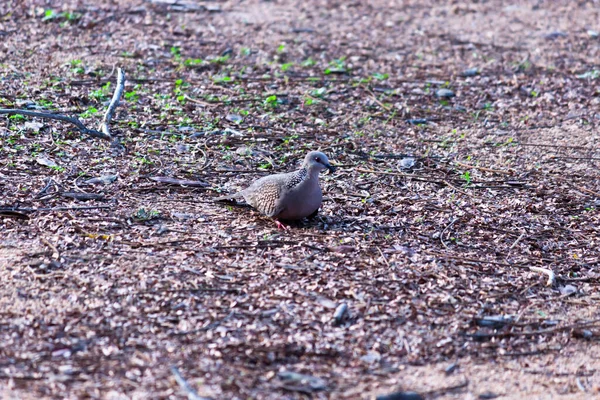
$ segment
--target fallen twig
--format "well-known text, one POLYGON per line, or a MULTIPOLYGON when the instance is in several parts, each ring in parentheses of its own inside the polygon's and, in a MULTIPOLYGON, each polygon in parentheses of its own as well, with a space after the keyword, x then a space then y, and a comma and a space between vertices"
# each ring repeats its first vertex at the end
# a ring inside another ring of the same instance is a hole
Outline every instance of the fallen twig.
POLYGON ((442 244, 445 248, 449 248, 448 247, 444 241, 444 239, 443 237, 446 231, 452 227, 459 219, 460 218, 454 218, 443 230, 440 235, 440 240, 442 244))
POLYGON ((0 212, 24 212, 57 211, 65 211, 78 210, 101 209, 112 208, 112 206, 75 206, 71 207, 64 207, 42 208, 0 208, 0 212))
POLYGON ((194 187, 206 187, 210 185, 207 182, 191 180, 173 178, 169 177, 155 176, 157 177, 149 177, 149 179, 157 182, 176 185, 194 187))
POLYGON ((106 140, 112 140, 112 136, 110 132, 109 125, 124 90, 125 78, 124 72, 119 68, 116 88, 111 101, 105 114, 99 130, 88 129, 78 118, 58 114, 18 109, 0 109, 0 114, 13 115, 17 114, 32 117, 50 119, 71 123, 82 133, 98 138, 106 140))
POLYGON ((57 248, 51 243, 46 239, 42 237, 41 239, 42 243, 43 243, 52 250, 52 254, 51 257, 56 260, 59 259, 60 256, 57 248))
POLYGON ((563 327, 557 327, 527 332, 508 332, 486 333, 464 334, 465 336, 470 337, 477 339, 481 339, 499 337, 527 337, 545 334, 550 334, 562 332, 571 329, 575 330, 580 329, 586 327, 594 326, 599 323, 600 323, 600 319, 596 319, 590 321, 562 326, 563 327))
POLYGON ((524 231, 515 241, 515 242, 510 246, 509 251, 513 249, 522 239, 525 235, 524 231))
POLYGON ((454 162, 459 166, 464 168, 477 169, 486 172, 508 175, 513 175, 513 172, 509 171, 499 170, 482 167, 473 165, 465 164, 461 162, 457 161, 454 162))
POLYGON ((93 137, 100 138, 106 140, 111 140, 111 136, 104 133, 96 130, 88 129, 78 118, 74 117, 70 117, 58 114, 51 113, 37 112, 28 110, 16 109, 0 109, 0 114, 14 115, 16 114, 33 117, 57 120, 70 123, 76 126, 80 132, 89 135, 93 137))
POLYGON ((552 286, 555 282, 555 274, 552 270, 540 267, 536 267, 532 266, 533 267, 529 267, 530 271, 536 272, 540 272, 548 275, 548 279, 546 285, 547 286, 552 286))
POLYGON ((116 88, 110 103, 104 116, 99 128, 101 132, 108 136, 109 140, 112 137, 109 126, 110 123, 114 114, 115 109, 119 105, 120 99, 124 90, 125 82, 125 75, 124 71, 120 67, 117 70, 118 73, 117 78, 116 88))
POLYGON ((212 400, 205 397, 199 396, 196 392, 183 377, 175 366, 171 366, 170 370, 174 376, 176 381, 179 385, 186 393, 189 400, 212 400))

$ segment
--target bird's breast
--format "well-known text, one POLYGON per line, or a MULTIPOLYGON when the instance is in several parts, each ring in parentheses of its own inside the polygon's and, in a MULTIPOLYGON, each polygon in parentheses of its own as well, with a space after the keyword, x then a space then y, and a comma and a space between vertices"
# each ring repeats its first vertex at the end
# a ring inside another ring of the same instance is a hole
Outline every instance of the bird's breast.
POLYGON ((292 220, 304 218, 314 213, 322 205, 322 192, 318 182, 318 180, 309 180, 302 183, 292 190, 287 193, 285 198, 280 199, 285 206, 284 210, 278 215, 275 217, 286 220, 292 220))

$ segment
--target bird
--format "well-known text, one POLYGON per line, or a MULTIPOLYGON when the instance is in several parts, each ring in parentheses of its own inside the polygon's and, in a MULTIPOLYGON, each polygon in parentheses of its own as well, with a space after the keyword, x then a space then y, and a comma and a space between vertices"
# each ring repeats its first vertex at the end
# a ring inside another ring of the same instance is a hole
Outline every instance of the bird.
POLYGON ((333 173, 337 169, 330 164, 327 156, 319 151, 311 151, 305 157, 301 168, 293 172, 270 175, 257 180, 244 190, 225 196, 215 198, 214 201, 230 200, 243 198, 248 204, 263 214, 274 219, 278 229, 286 230, 288 228, 279 221, 282 220, 296 220, 315 215, 322 204, 322 193, 319 183, 319 173, 326 169, 333 173))

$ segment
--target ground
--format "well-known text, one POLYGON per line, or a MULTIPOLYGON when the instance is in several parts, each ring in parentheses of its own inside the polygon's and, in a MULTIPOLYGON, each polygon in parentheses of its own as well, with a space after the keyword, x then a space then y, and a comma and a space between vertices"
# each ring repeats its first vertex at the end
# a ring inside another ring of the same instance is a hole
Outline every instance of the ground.
POLYGON ((0 108, 20 108, 77 116, 90 128, 97 128, 114 90, 118 67, 126 72, 125 94, 111 124, 114 142, 85 135, 66 122, 4 114, 0 119, 0 385, 4 398, 182 399, 188 396, 175 379, 173 366, 198 395, 213 399, 366 399, 403 390, 441 399, 588 399, 600 396, 600 266, 600 38, 600 1, 382 1, 197 1, 121 0, 75 1, 5 0, 0 6, 0 108), (308 150, 325 151, 338 171, 320 176, 325 200, 318 216, 279 231, 271 220, 246 207, 210 200, 240 188, 265 174, 294 170, 308 150), (166 183, 164 178, 186 179, 186 184, 166 183), (348 308, 336 322, 336 308, 348 308))

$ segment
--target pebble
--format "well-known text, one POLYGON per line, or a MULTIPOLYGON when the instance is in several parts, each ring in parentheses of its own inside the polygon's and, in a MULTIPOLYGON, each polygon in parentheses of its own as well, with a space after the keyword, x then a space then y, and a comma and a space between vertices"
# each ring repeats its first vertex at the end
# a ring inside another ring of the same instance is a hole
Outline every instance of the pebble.
POLYGON ((438 89, 435 94, 437 96, 435 97, 443 98, 447 98, 447 99, 455 97, 455 93, 452 91, 448 89, 442 88, 443 89, 438 89))
POLYGON ((475 76, 479 74, 479 69, 476 67, 472 68, 470 68, 463 71, 461 75, 464 77, 470 77, 475 76))

